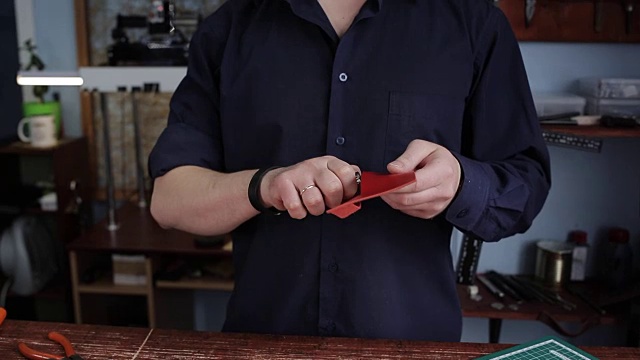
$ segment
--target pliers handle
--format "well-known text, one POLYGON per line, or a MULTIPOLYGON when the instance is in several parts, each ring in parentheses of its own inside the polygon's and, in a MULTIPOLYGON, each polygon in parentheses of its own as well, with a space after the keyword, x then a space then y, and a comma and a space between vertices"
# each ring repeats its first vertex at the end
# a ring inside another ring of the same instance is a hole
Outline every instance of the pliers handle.
POLYGON ((1 307, 0 308, 0 325, 2 324, 6 317, 7 313, 5 309, 1 307))
POLYGON ((54 355, 42 352, 29 348, 26 344, 22 343, 18 343, 18 349, 22 355, 29 359, 36 360, 83 360, 80 356, 76 354, 69 340, 63 335, 57 332, 51 332, 47 335, 49 339, 58 343, 63 346, 66 356, 54 355))

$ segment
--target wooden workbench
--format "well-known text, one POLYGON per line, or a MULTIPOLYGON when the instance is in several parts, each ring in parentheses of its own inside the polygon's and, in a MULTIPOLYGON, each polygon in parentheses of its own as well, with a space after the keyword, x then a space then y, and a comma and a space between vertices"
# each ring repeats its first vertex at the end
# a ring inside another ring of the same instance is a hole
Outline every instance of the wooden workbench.
MULTIPOLYGON (((47 332, 54 331, 62 333, 72 342, 77 353, 85 359, 130 359, 161 360, 170 359, 318 359, 471 359, 507 348, 510 345, 500 344, 441 343, 430 342, 309 337, 236 334, 102 326, 28 322, 7 320, 0 328, 0 353, 3 360, 24 359, 17 351, 17 342, 21 341, 38 350, 55 354, 61 354, 62 347, 46 339, 47 332)), ((584 350, 601 359, 640 359, 640 348, 628 348, 584 347, 584 350)))

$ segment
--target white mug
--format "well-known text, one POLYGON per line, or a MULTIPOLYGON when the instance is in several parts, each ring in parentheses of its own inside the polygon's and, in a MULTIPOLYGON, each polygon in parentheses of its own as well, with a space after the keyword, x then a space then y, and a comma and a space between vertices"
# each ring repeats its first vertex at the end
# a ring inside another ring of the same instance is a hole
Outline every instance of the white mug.
POLYGON ((21 141, 29 143, 35 147, 49 147, 54 145, 57 143, 55 127, 55 115, 38 115, 24 118, 18 123, 18 135, 21 141), (30 136, 25 135, 24 129, 27 124, 29 125, 29 130, 30 136))

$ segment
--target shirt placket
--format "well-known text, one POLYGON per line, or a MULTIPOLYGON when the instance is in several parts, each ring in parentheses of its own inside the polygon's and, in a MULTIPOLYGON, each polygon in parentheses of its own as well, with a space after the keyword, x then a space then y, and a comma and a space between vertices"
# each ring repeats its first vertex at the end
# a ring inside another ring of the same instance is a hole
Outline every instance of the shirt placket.
MULTIPOLYGON (((346 126, 348 121, 356 119, 348 119, 350 101, 355 95, 358 78, 357 69, 352 67, 353 49, 358 49, 357 42, 358 32, 362 30, 362 26, 359 22, 374 15, 370 8, 365 8, 355 20, 350 30, 342 37, 336 49, 332 71, 331 87, 328 112, 326 154, 342 159, 349 158, 348 154, 354 153, 353 144, 349 142, 351 133, 346 132, 353 127, 346 126)), ((339 232, 340 226, 338 218, 324 216, 323 221, 323 229, 321 238, 320 259, 319 322, 318 326, 320 335, 327 336, 336 335, 336 330, 342 324, 336 323, 340 309, 343 286, 340 282, 343 275, 341 272, 346 268, 339 246, 340 242, 346 241, 339 232)))
MULTIPOLYGON (((342 40, 336 51, 332 72, 331 91, 329 99, 329 107, 328 112, 326 153, 342 159, 348 150, 349 144, 349 136, 345 133, 346 109, 348 102, 349 85, 354 80, 348 64, 349 55, 346 49, 350 48, 347 43, 354 37, 347 34, 342 40)), ((320 264, 319 315, 318 329, 321 336, 330 336, 335 334, 337 325, 335 321, 338 310, 340 291, 339 277, 340 267, 337 244, 340 239, 339 234, 336 234, 335 225, 331 225, 334 219, 323 219, 323 234, 321 238, 320 264)))
MULTIPOLYGON (((349 50, 358 48, 355 43, 358 32, 354 28, 357 23, 365 19, 373 16, 376 11, 371 8, 371 4, 366 4, 349 31, 339 40, 323 13, 318 3, 309 4, 305 2, 290 0, 294 13, 300 17, 321 27, 336 46, 331 76, 331 85, 328 108, 326 154, 342 159, 349 153, 349 134, 345 133, 350 94, 357 78, 354 70, 349 65, 349 60, 353 55, 349 50)), ((333 217, 324 216, 322 234, 320 238, 318 320, 318 333, 322 336, 330 336, 335 335, 340 324, 336 323, 339 310, 342 287, 340 283, 341 272, 343 268, 340 259, 339 241, 343 240, 339 233, 339 225, 333 217)))

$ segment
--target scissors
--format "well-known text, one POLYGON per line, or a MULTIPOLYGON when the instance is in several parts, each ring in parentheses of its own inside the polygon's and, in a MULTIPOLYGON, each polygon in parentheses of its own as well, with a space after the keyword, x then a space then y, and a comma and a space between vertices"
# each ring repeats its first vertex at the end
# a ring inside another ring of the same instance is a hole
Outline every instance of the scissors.
POLYGON ((31 349, 26 344, 22 343, 18 343, 18 349, 22 355, 29 359, 36 360, 84 360, 83 358, 76 354, 74 349, 69 340, 63 335, 57 332, 51 332, 47 335, 49 339, 58 343, 64 348, 66 356, 56 355, 46 353, 31 349))

